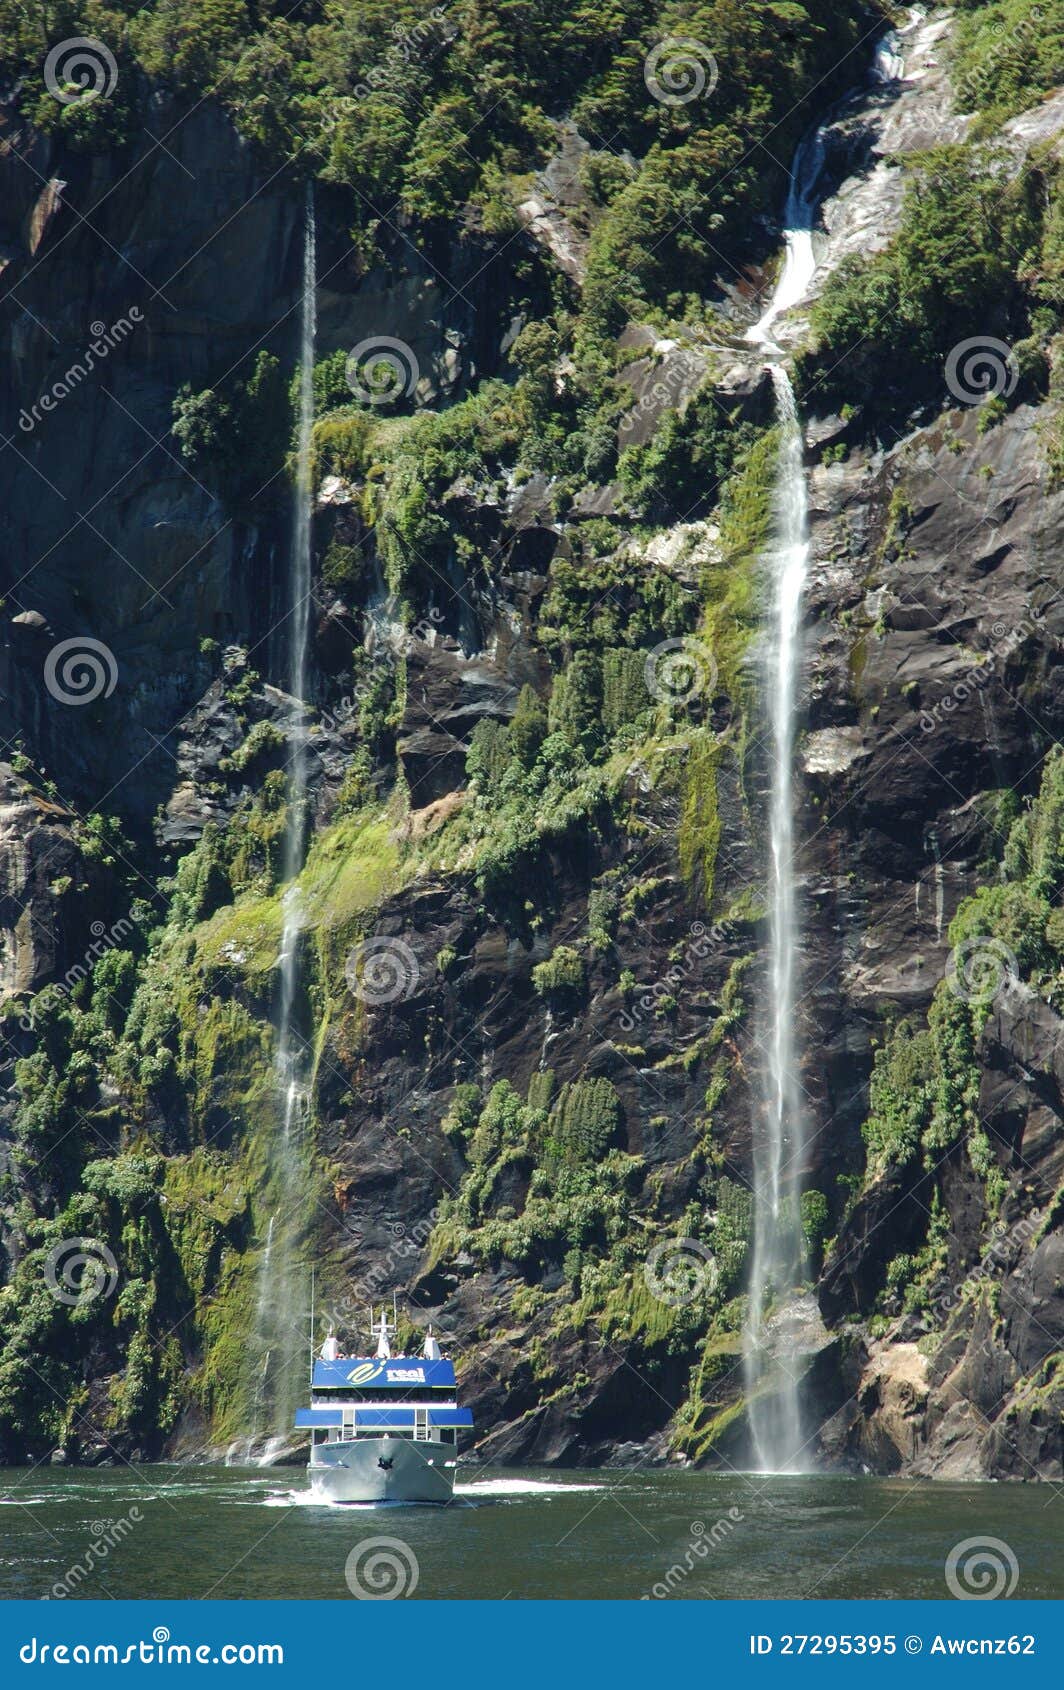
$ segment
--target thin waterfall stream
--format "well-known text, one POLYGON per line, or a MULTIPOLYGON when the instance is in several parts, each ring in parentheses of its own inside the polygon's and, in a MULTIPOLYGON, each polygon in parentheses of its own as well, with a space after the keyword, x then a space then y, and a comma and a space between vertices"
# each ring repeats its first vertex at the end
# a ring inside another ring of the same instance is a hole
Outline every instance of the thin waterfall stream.
POLYGON ((300 1258, 301 1206, 297 1195, 306 1185, 303 1133, 308 1104, 304 1049, 297 1022, 302 916, 298 881, 305 855, 307 782, 305 700, 307 690, 312 571, 312 436, 314 417, 313 371, 316 335, 316 239, 313 191, 309 183, 305 200, 299 377, 299 401, 292 529, 287 589, 288 690, 291 701, 287 771, 287 811, 282 874, 285 886, 280 954, 275 1073, 279 1123, 270 1151, 268 1182, 278 1204, 268 1223, 267 1243, 260 1261, 256 1324, 262 1361, 257 1393, 256 1432, 267 1439, 263 1460, 268 1461, 289 1430, 306 1347, 305 1275, 300 1258))
MULTIPOLYGON (((800 1313, 794 1296, 807 1274, 807 1259, 801 1219, 800 1184, 808 1149, 795 1033, 801 930, 795 863, 794 760, 801 661, 802 606, 810 562, 809 506, 803 431, 793 386, 772 330, 778 319, 805 299, 817 269, 813 238, 825 160, 826 125, 805 135, 793 160, 785 213, 785 250, 779 278, 763 317, 748 331, 747 340, 765 350, 774 390, 779 442, 771 545, 765 560, 770 596, 762 670, 770 765, 768 894, 769 913, 768 1005, 765 1013, 767 1076, 754 1137, 754 1232, 747 1312, 743 1338, 744 1380, 754 1467, 762 1473, 799 1473, 810 1468, 800 1402, 800 1313)), ((889 35, 876 42, 872 79, 888 83, 903 74, 896 36, 889 35)))

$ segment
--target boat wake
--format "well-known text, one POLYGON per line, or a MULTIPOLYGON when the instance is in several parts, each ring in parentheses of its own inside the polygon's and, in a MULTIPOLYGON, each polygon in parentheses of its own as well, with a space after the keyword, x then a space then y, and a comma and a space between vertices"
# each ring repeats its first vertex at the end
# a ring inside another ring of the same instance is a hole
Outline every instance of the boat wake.
POLYGON ((513 1497, 580 1492, 596 1492, 607 1488, 601 1483, 572 1483, 555 1481, 500 1478, 455 1485, 455 1496, 474 1499, 501 1496, 513 1497))
MULTIPOLYGON (((454 1484, 454 1501, 468 1504, 503 1499, 569 1494, 579 1492, 599 1492, 607 1488, 603 1483, 570 1482, 513 1478, 496 1478, 454 1484)), ((423 1503, 392 1499, 362 1502, 340 1502, 322 1499, 303 1489, 270 1493, 254 1499, 260 1506, 275 1508, 309 1507, 336 1510, 405 1508, 427 1506, 423 1503)), ((441 1504, 428 1504, 436 1508, 441 1504)))

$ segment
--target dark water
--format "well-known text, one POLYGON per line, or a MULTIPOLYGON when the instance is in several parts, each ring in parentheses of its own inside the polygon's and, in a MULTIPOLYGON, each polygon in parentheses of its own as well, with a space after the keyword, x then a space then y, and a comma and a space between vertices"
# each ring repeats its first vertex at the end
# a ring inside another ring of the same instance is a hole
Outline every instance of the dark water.
POLYGON ((1064 1598, 1064 1490, 1051 1486, 966 1486, 858 1479, 647 1472, 465 1472, 452 1507, 325 1507, 307 1504, 299 1471, 158 1466, 89 1472, 46 1469, 0 1471, 0 1597, 40 1598, 61 1583, 70 1597, 351 1599, 344 1569, 353 1553, 354 1579, 409 1583, 416 1565, 418 1598, 668 1597, 672 1599, 800 1597, 948 1597, 945 1564, 955 1545, 975 1537, 998 1540, 991 1554, 1019 1597, 1064 1598), (392 1539, 380 1552, 366 1540, 392 1539))

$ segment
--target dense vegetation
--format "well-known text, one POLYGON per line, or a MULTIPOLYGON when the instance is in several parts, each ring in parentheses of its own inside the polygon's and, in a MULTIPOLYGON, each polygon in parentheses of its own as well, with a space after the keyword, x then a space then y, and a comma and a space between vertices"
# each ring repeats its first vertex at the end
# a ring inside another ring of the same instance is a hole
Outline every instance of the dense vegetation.
POLYGON ((420 0, 307 0, 294 8, 275 0, 252 7, 241 0, 157 0, 143 7, 92 0, 48 6, 0 0, 0 71, 23 75, 21 106, 75 149, 100 152, 135 143, 149 84, 167 89, 180 108, 212 92, 273 167, 285 160, 347 191, 356 238, 368 256, 397 218, 410 219, 424 242, 467 201, 487 229, 501 233, 514 225, 514 187, 553 148, 553 120, 570 114, 592 145, 589 185, 603 212, 588 282, 588 317, 596 332, 622 323, 627 298, 681 312, 688 295, 707 291, 721 268, 728 279, 759 234, 758 215, 775 213, 784 179, 782 166, 808 117, 807 97, 815 88, 818 106, 853 79, 871 9, 853 0, 694 0, 687 4, 645 0, 569 5, 553 0, 459 0, 449 7, 420 0), (42 61, 47 46, 80 35, 101 39, 118 65, 114 88, 94 99, 57 103, 43 86, 42 61), (670 35, 694 39, 704 78, 717 81, 701 102, 669 104, 650 96, 643 75, 654 45, 670 35))
POLYGON ((807 401, 817 404, 853 403, 853 394, 862 395, 869 426, 899 421, 922 404, 939 400, 971 402, 982 389, 999 411, 1045 391, 1055 340, 1064 321, 1064 249, 1058 162, 1047 155, 1011 169, 1007 155, 970 143, 919 155, 911 171, 900 231, 885 251, 871 259, 850 259, 836 272, 814 311, 815 350, 804 357, 800 372, 807 401), (979 369, 963 365, 951 376, 948 361, 952 349, 972 340, 998 342, 979 369))
POLYGON ((998 131, 1006 120, 1064 80, 1064 4, 1014 0, 1001 4, 967 0, 952 47, 959 109, 976 114, 965 143, 924 151, 905 161, 909 174, 901 228, 886 250, 872 258, 851 258, 836 270, 813 313, 814 347, 801 359, 798 373, 808 401, 816 406, 859 402, 868 428, 894 427, 925 405, 985 390, 993 413, 1045 392, 1064 315, 1064 229, 1059 159, 1051 144, 1037 149, 1021 162, 998 131), (1001 352, 951 375, 947 362, 952 349, 975 337, 1011 349, 1011 365, 1005 366, 1001 352))
POLYGON ((958 108, 982 114, 980 126, 986 130, 1026 108, 1036 105, 1040 96, 1057 87, 1064 78, 1064 7, 1059 0, 959 0, 955 47, 955 66, 958 108))
POLYGON ((1064 886, 1064 756, 1058 746, 1045 761, 1039 793, 1017 814, 1007 830, 996 878, 961 905, 949 929, 955 962, 937 989, 925 1029, 900 1019, 877 1053, 870 1089, 870 1115, 863 1129, 869 1158, 866 1178, 872 1183, 894 1170, 920 1166, 931 1175, 931 1197, 924 1243, 891 1258, 880 1306, 918 1311, 930 1307, 945 1269, 949 1227, 942 1183, 950 1158, 964 1156, 982 1185, 987 1223, 996 1223, 1008 1189, 1006 1145, 992 1140, 980 1122, 978 1040, 1000 992, 1010 981, 1021 982, 1060 1013, 1064 1008, 1064 934, 1059 905, 1064 886))
MULTIPOLYGON (((692 1371, 676 1447, 702 1456, 732 1420, 752 1200, 722 1150, 716 1122, 743 1063, 736 1050, 761 911, 754 891, 723 896, 716 876, 723 788, 748 832, 747 790, 756 784, 748 660, 777 441, 755 396, 724 397, 710 335, 723 281, 770 251, 787 158, 812 113, 853 80, 878 13, 840 0, 616 1, 460 0, 453 6, 350 0, 296 6, 205 0, 34 5, 0 0, 0 71, 20 78, 19 110, 75 154, 134 153, 147 98, 162 87, 177 114, 212 90, 264 163, 320 179, 341 202, 360 267, 391 263, 407 239, 428 255, 469 234, 505 246, 531 171, 557 148, 559 120, 571 116, 592 146, 584 164, 590 256, 582 290, 521 254, 513 303, 527 319, 497 371, 436 409, 355 403, 338 353, 315 367, 314 476, 343 482, 345 502, 320 520, 322 600, 347 616, 379 590, 397 627, 488 601, 500 575, 500 511, 539 476, 546 487, 534 521, 565 527, 536 610, 538 679, 469 733, 461 803, 425 836, 411 836, 401 739, 409 692, 405 649, 374 663, 358 642, 319 703, 356 694, 344 779, 298 879, 306 925, 304 1014, 309 1065, 340 1119, 371 1058, 365 1019, 344 990, 344 961, 387 899, 431 877, 464 890, 515 950, 539 944, 528 999, 549 1029, 584 1015, 593 994, 631 1006, 641 989, 624 949, 665 882, 637 865, 674 815, 680 899, 726 924, 732 949, 697 1033, 667 1055, 646 1050, 679 1009, 666 978, 624 1060, 699 1084, 681 1205, 649 1157, 633 1150, 619 1088, 601 1072, 562 1079, 545 1063, 528 1086, 460 1080, 437 1124, 461 1170, 434 1216, 428 1266, 460 1258, 519 1279, 512 1313, 540 1326, 532 1367, 542 1396, 575 1387, 552 1369, 549 1340, 589 1329, 623 1342, 652 1379, 679 1357, 692 1371), (633 320, 668 329, 704 362, 702 386, 637 446, 618 427, 633 403, 616 337, 633 320), (103 39, 119 66, 111 94, 58 104, 40 82, 46 46, 77 34, 103 39), (718 80, 704 101, 670 105, 647 93, 646 58, 667 33, 704 43, 718 80), (688 1301, 655 1299, 646 1287, 647 1235, 668 1228, 713 1256, 714 1273, 688 1301), (646 664, 661 643, 685 640, 711 657, 712 678, 677 702, 649 687, 646 664), (586 882, 582 921, 548 946, 572 864, 586 882), (588 490, 606 495, 607 516, 579 507, 588 490), (666 565, 658 541, 670 529, 679 542, 666 565)), ((190 1409, 225 1437, 248 1422, 247 1337, 270 1189, 266 1145, 276 1126, 270 1029, 291 787, 260 675, 227 668, 210 640, 205 647, 238 741, 207 783, 221 819, 176 863, 151 908, 135 902, 148 852, 102 819, 78 831, 82 860, 104 871, 113 910, 134 909, 133 933, 74 985, 11 1007, 4 1031, 18 1043, 12 1171, 2 1175, 18 1262, 0 1295, 0 1449, 20 1456, 106 1434, 152 1454, 190 1409), (101 1240, 118 1264, 121 1295, 65 1307, 40 1284, 50 1250, 72 1236, 101 1240)), ((1049 389, 1064 311, 1060 165, 1047 151, 1012 170, 994 128, 1060 79, 1064 5, 1015 1, 962 3, 956 51, 962 101, 981 114, 971 140, 913 161, 900 233, 883 254, 840 270, 818 305, 799 380, 811 406, 862 403, 872 433, 947 399, 944 362, 964 335, 995 334, 1011 347, 1017 379, 984 418, 1049 389)), ((854 1202, 886 1173, 963 1146, 995 1214, 1004 1177, 973 1113, 982 1007, 942 987, 925 1028, 903 1020, 878 1051, 854 1202)), ((259 350, 225 381, 173 394, 174 449, 233 513, 275 518, 283 508, 293 423, 292 371, 259 350)), ((1064 761, 1050 760, 1038 800, 1014 820, 990 886, 958 913, 951 938, 1003 944, 1033 989, 1061 1008, 1064 761)), ((881 1307, 923 1308, 941 1268, 945 1223, 937 1197, 923 1245, 891 1263, 881 1307)), ((801 1215, 812 1269, 848 1194, 807 1190, 801 1215)), ((448 944, 435 955, 434 991, 460 993, 470 958, 448 944)), ((39 795, 55 798, 26 759, 19 769, 39 795)))

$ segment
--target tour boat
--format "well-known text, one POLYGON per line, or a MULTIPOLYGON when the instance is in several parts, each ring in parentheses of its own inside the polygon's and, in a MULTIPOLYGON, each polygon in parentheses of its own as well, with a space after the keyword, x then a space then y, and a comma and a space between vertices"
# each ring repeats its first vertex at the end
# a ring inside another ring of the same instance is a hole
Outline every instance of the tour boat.
POLYGON ((327 1337, 312 1367, 311 1406, 296 1411, 295 1428, 311 1432, 308 1472, 312 1495, 329 1503, 369 1503, 373 1502, 446 1503, 452 1499, 459 1428, 472 1427, 472 1411, 457 1406, 454 1363, 443 1355, 430 1327, 420 1356, 392 1355, 390 1326, 381 1313, 375 1356, 343 1356, 335 1336, 327 1337))

